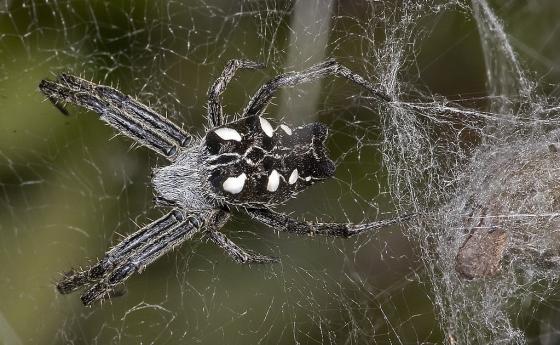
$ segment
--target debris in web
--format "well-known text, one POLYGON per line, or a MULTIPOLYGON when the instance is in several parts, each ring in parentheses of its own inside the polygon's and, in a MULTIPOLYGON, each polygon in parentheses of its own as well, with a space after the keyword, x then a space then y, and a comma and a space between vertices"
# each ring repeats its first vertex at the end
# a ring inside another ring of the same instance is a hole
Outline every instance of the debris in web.
POLYGON ((388 108, 385 115, 390 119, 383 131, 394 132, 384 140, 385 161, 390 173, 392 194, 404 209, 412 208, 426 216, 409 229, 411 236, 420 242, 422 257, 432 287, 434 301, 446 342, 453 344, 523 344, 528 342, 519 315, 535 313, 540 303, 556 292, 560 254, 558 243, 558 177, 559 166, 557 143, 560 138, 557 131, 558 101, 538 94, 533 81, 528 78, 512 47, 502 24, 485 0, 472 0, 469 11, 477 25, 486 68, 488 91, 487 110, 467 109, 442 99, 419 103, 401 103, 388 108), (444 131, 452 131, 451 142, 442 139, 444 131), (426 128, 441 128, 448 127, 434 134, 427 132, 426 128), (461 122, 460 129, 454 131, 457 119, 461 122), (422 118, 431 123, 427 127, 422 118))

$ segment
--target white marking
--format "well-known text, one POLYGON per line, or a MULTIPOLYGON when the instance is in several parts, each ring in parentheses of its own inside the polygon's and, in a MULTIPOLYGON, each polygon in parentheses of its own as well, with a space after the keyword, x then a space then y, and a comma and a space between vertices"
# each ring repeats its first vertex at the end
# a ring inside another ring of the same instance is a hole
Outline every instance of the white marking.
POLYGON ((245 173, 242 173, 242 174, 236 177, 230 177, 226 179, 223 183, 223 190, 232 194, 237 194, 241 192, 244 186, 247 177, 245 173))
POLYGON ((267 189, 270 192, 274 192, 278 189, 280 181, 280 176, 278 172, 274 169, 273 169, 268 178, 267 189))
POLYGON ((286 134, 291 135, 292 135, 292 131, 291 128, 284 124, 281 124, 280 126, 284 131, 286 134))
POLYGON ((297 180, 299 176, 298 171, 297 169, 294 169, 291 174, 288 181, 289 184, 294 184, 297 180))
POLYGON ((305 178, 305 181, 310 181, 311 180, 311 176, 309 176, 305 178))
POLYGON ((268 137, 272 137, 274 132, 273 128, 268 120, 264 119, 263 117, 259 117, 261 127, 264 132, 268 137))
POLYGON ((224 127, 220 128, 219 128, 214 131, 218 136, 224 140, 234 140, 240 142, 241 140, 241 136, 235 129, 224 127))

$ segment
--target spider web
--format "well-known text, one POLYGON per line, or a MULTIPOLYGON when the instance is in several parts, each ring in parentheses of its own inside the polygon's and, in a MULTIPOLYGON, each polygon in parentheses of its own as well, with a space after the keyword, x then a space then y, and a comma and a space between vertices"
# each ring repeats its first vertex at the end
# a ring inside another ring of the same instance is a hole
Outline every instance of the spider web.
POLYGON ((2 109, 0 136, 0 342, 8 344, 46 343, 99 344, 267 343, 284 344, 535 343, 552 344, 558 342, 558 264, 557 147, 558 77, 558 6, 551 1, 510 2, 462 1, 273 1, 5 1, 0 1, 0 102, 2 109), (195 134, 204 134, 206 91, 229 58, 244 58, 266 63, 266 71, 240 72, 223 98, 231 120, 265 80, 283 71, 300 70, 331 56, 381 87, 396 101, 382 105, 351 84, 333 78, 282 92, 265 115, 297 125, 318 120, 331 127, 328 148, 338 167, 335 179, 307 190, 281 210, 310 218, 352 222, 390 217, 398 213, 418 212, 417 219, 405 225, 347 240, 300 237, 275 233, 237 214, 224 230, 237 243, 258 252, 281 257, 281 264, 245 267, 233 263, 216 246, 194 239, 127 281, 128 295, 85 309, 76 295, 58 296, 52 285, 66 269, 93 263, 113 243, 162 213, 152 207, 151 168, 163 163, 145 149, 136 149, 94 117, 74 107, 66 118, 37 92, 38 81, 59 72, 70 72, 101 83, 110 84, 152 106, 195 134), (498 275, 472 280, 457 276, 457 254, 471 233, 508 234, 498 275))

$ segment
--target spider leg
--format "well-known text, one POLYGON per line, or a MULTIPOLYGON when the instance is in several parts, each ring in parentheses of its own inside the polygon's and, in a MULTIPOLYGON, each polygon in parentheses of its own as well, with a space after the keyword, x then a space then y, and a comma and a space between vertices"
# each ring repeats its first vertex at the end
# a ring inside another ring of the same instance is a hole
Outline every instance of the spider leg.
POLYGON ((249 252, 236 244, 228 238, 222 233, 218 231, 230 218, 230 213, 226 211, 221 210, 208 228, 206 234, 210 240, 221 248, 236 262, 240 264, 257 264, 274 263, 279 262, 279 258, 265 256, 249 252))
POLYGON ((296 234, 319 235, 342 237, 349 237, 364 232, 403 222, 411 218, 414 215, 407 215, 391 219, 357 224, 347 223, 326 223, 301 220, 294 219, 287 215, 273 211, 269 209, 256 209, 255 208, 245 210, 254 219, 277 230, 296 234))
POLYGON ((112 291, 136 272, 140 272, 145 268, 165 254, 185 241, 190 238, 201 229, 205 222, 204 216, 199 214, 188 217, 185 221, 170 229, 155 240, 134 253, 112 271, 108 271, 103 279, 84 292, 80 297, 84 305, 90 305, 96 301, 101 299, 105 296, 110 295, 112 291))
POLYGON ((279 262, 279 258, 256 254, 248 251, 242 248, 236 244, 219 231, 215 230, 210 230, 207 234, 208 238, 214 243, 224 250, 236 263, 243 264, 258 264, 275 263, 279 262))
POLYGON ((38 88, 53 102, 69 102, 98 113, 101 119, 127 136, 141 144, 170 159, 175 155, 178 146, 183 146, 190 141, 190 137, 176 126, 160 115, 112 88, 94 84, 73 76, 63 74, 54 81, 42 80, 38 88))
POLYGON ((208 118, 210 126, 214 127, 222 125, 224 122, 223 110, 220 98, 225 89, 234 76, 238 69, 259 69, 264 68, 264 65, 248 60, 229 60, 226 64, 222 74, 216 80, 208 91, 208 102, 207 106, 208 110, 208 118))
POLYGON ((257 116, 261 114, 269 103, 276 91, 283 87, 291 87, 305 83, 310 82, 333 75, 343 77, 366 89, 379 99, 385 102, 391 102, 391 98, 362 77, 334 60, 331 59, 324 62, 320 63, 300 72, 291 72, 279 75, 262 86, 251 99, 244 111, 243 116, 257 116))
POLYGON ((117 90, 111 87, 103 85, 99 85, 78 77, 66 74, 61 74, 56 80, 62 83, 65 83, 76 91, 93 91, 100 99, 108 101, 112 106, 123 110, 129 116, 135 119, 142 121, 150 127, 163 133, 174 141, 179 146, 185 146, 191 140, 191 136, 189 135, 171 121, 150 108, 117 90))
POLYGON ((139 248, 146 245, 150 238, 157 238, 162 233, 182 222, 186 219, 183 213, 177 210, 174 210, 140 229, 127 237, 107 252, 104 257, 96 264, 87 270, 79 272, 71 272, 65 275, 63 279, 57 283, 56 287, 61 294, 67 294, 72 292, 87 284, 99 279, 108 272, 121 263, 134 253, 139 248))

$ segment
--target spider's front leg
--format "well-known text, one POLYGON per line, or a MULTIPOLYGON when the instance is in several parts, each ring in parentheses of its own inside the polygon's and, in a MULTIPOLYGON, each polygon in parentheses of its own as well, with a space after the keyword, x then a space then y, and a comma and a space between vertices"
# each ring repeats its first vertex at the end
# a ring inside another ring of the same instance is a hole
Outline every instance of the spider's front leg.
POLYGON ((172 160, 179 147, 187 145, 192 138, 176 125, 158 113, 112 87, 95 84, 81 78, 66 74, 61 74, 54 81, 42 80, 38 87, 55 105, 59 102, 70 102, 97 113, 103 121, 137 142, 172 160))
POLYGON ((94 285, 82 294, 81 299, 84 305, 89 305, 107 296, 119 286, 119 284, 124 283, 130 276, 136 272, 140 272, 152 263, 188 239, 189 239, 203 227, 207 220, 207 215, 201 214, 196 214, 186 218, 185 221, 161 234, 158 238, 153 240, 141 248, 136 251, 118 266, 114 269, 106 273, 102 280, 94 285))
POLYGON ((331 59, 313 66, 305 70, 298 72, 291 72, 279 75, 262 86, 251 99, 244 111, 243 116, 259 116, 270 102, 275 92, 284 87, 291 87, 321 79, 333 75, 345 78, 366 89, 377 98, 385 102, 392 102, 392 98, 368 81, 348 68, 331 59))
POLYGON ((208 91, 208 102, 207 106, 208 116, 208 120, 211 127, 215 127, 224 124, 224 120, 223 111, 220 99, 221 94, 223 93, 228 84, 232 79, 238 69, 260 69, 265 68, 263 64, 258 63, 248 60, 231 60, 227 62, 221 75, 216 80, 208 91))
POLYGON ((273 211, 269 209, 247 209, 247 213, 254 219, 276 230, 297 234, 318 235, 341 237, 349 237, 367 231, 381 228, 403 222, 411 218, 414 215, 407 215, 391 219, 372 222, 354 224, 350 223, 327 223, 307 221, 294 219, 287 215, 273 211))
POLYGON ((134 233, 128 236, 107 252, 103 258, 98 263, 86 270, 79 272, 67 274, 63 279, 58 282, 56 286, 58 291, 62 294, 68 294, 78 289, 84 285, 94 282, 102 277, 132 255, 138 250, 150 243, 150 240, 159 238, 161 234, 178 225, 185 221, 185 215, 180 210, 174 210, 140 229, 134 233))

